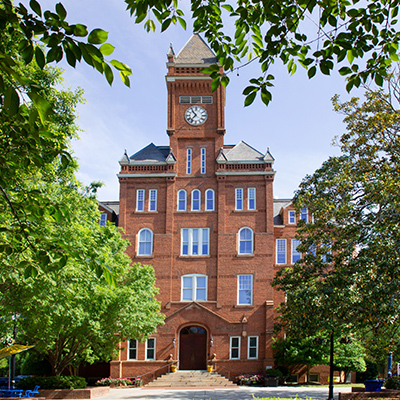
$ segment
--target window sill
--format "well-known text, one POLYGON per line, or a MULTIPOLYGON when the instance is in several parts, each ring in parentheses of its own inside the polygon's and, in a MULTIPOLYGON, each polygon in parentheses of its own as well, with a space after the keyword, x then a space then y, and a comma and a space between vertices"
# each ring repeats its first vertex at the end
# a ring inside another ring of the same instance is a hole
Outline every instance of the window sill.
POLYGON ((256 256, 253 254, 237 254, 236 257, 241 258, 252 258, 256 256))
POLYGON ((257 209, 253 210, 244 210, 246 209, 240 210, 236 210, 236 209, 232 212, 236 213, 245 212, 245 213, 249 213, 253 212, 255 213, 259 211, 257 209))
POLYGON ((254 305, 248 305, 242 304, 244 305, 235 305, 234 308, 246 308, 251 309, 255 307, 254 305))
POLYGON ((197 258, 195 259, 202 258, 210 258, 210 255, 181 255, 177 258, 187 259, 188 258, 197 258))
POLYGON ((136 211, 138 210, 134 211, 134 214, 158 214, 158 211, 136 211))
POLYGON ((136 258, 145 258, 150 259, 155 257, 152 255, 136 255, 136 258))

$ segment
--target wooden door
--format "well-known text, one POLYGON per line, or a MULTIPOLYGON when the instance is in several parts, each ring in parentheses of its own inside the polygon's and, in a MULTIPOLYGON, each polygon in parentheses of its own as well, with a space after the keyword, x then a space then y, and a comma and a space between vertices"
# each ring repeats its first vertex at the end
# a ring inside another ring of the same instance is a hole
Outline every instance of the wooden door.
POLYGON ((205 370, 207 362, 207 333, 204 328, 196 326, 190 326, 182 329, 180 333, 180 361, 179 368, 182 370, 205 370))

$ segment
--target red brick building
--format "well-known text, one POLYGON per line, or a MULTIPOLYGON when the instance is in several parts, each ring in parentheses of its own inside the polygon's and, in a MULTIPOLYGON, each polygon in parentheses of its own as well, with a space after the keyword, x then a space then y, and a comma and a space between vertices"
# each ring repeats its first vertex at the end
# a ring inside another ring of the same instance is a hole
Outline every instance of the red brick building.
MULTIPOLYGON (((289 200, 273 200, 274 159, 268 150, 262 153, 243 141, 235 145, 225 145, 225 90, 221 85, 215 92, 211 92, 211 79, 200 70, 217 62, 213 53, 199 35, 193 35, 177 56, 171 47, 168 53, 167 73, 168 107, 167 133, 170 143, 166 146, 157 146, 152 143, 130 156, 126 153, 120 162, 121 170, 118 176, 120 183, 119 222, 131 244, 127 252, 133 261, 153 265, 165 322, 144 344, 133 340, 125 343, 118 359, 111 362, 110 368, 112 377, 136 376, 160 368, 171 362, 179 363, 179 369, 205 369, 210 362, 223 374, 256 373, 263 372, 267 366, 274 367, 274 361, 271 347, 275 308, 283 299, 283 293, 274 291, 270 284, 276 270, 295 261, 297 256, 294 239, 297 218, 289 200)), ((306 210, 302 218, 308 218, 306 210)))

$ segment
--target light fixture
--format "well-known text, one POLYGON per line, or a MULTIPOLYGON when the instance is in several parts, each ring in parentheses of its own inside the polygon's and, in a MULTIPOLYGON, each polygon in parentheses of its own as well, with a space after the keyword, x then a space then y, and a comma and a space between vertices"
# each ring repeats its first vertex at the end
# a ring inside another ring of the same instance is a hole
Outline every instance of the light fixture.
POLYGON ((213 339, 211 336, 210 341, 210 347, 213 347, 213 339))
POLYGON ((174 337, 172 343, 174 349, 176 344, 176 340, 174 337))

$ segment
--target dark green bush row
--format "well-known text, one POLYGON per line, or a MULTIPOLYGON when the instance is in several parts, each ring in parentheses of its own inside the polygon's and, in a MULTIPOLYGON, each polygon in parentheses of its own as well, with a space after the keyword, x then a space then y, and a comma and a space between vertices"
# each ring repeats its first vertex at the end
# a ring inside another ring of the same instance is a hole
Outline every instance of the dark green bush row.
POLYGON ((389 378, 385 381, 384 386, 387 388, 385 389, 400 390, 400 377, 390 377, 392 378, 389 378))
POLYGON ((36 385, 40 385, 40 389, 77 389, 86 388, 87 384, 85 378, 76 376, 52 376, 50 377, 32 377, 26 378, 20 381, 16 386, 21 389, 25 390, 29 389, 32 390, 36 385))

